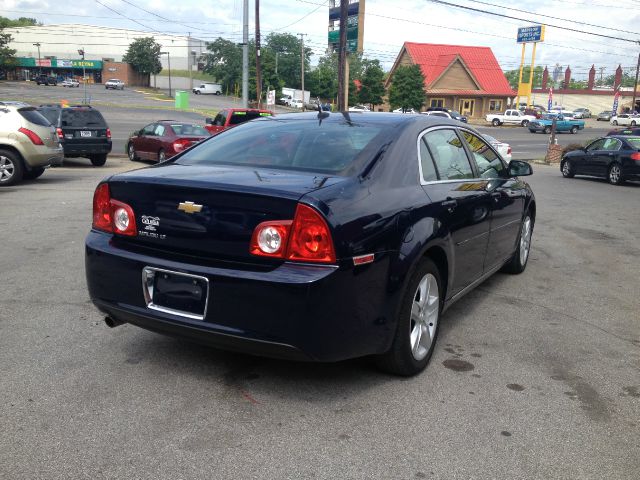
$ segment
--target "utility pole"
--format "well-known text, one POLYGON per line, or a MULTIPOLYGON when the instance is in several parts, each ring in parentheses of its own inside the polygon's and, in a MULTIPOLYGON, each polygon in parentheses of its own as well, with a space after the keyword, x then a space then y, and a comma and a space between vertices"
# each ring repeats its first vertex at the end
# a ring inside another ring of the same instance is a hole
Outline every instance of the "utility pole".
POLYGON ((168 70, 169 76, 168 74, 169 88, 169 97, 172 98, 172 94, 171 77, 170 55, 170 54, 169 50, 165 52, 160 52, 160 55, 165 55, 166 53, 168 60, 168 70))
POLYGON ((249 24, 248 15, 248 0, 243 0, 243 32, 242 55, 242 108, 248 108, 248 73, 249 69, 248 60, 248 22, 249 24))
POLYGON ((41 43, 39 42, 35 43, 34 42, 33 46, 36 46, 38 51, 38 73, 40 74, 42 73, 41 68, 41 60, 40 49, 41 43))
POLYGON ((261 61, 260 40, 260 24, 259 17, 260 19, 259 6, 259 0, 255 0, 255 30, 256 52, 256 93, 258 105, 258 108, 261 108, 262 88, 261 61))
POLYGON ((192 61, 191 48, 191 35, 189 31, 188 33, 187 58, 187 65, 189 72, 189 79, 190 91, 192 91, 193 87, 192 61))
POLYGON ((302 101, 302 111, 305 112, 305 91, 304 78, 305 72, 304 65, 305 61, 304 46, 304 37, 308 34, 301 33, 297 33, 300 37, 301 41, 301 79, 302 101))
POLYGON ((348 0, 340 0, 340 25, 338 65, 338 111, 346 111, 348 108, 345 101, 346 99, 343 93, 348 82, 345 78, 347 58, 346 42, 347 38, 347 27, 348 5, 348 0))
POLYGON ((639 53, 636 71, 635 81, 634 84, 633 97, 631 107, 631 111, 634 112, 636 111, 636 101, 637 87, 640 70, 640 55, 639 53))
POLYGON ((600 73, 600 83, 599 81, 600 86, 602 86, 603 80, 603 74, 606 68, 607 67, 599 67, 600 73))

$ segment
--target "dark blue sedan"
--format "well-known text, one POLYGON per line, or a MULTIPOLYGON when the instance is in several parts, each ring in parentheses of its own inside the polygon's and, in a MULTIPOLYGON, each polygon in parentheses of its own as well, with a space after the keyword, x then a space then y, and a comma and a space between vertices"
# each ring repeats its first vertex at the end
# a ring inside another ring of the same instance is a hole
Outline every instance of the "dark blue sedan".
POLYGON ((413 375, 425 368, 434 349, 442 313, 459 298, 499 269, 518 274, 526 268, 536 213, 535 199, 529 186, 518 177, 532 174, 529 164, 512 160, 508 166, 482 136, 470 127, 448 119, 418 115, 313 112, 264 118, 238 126, 200 143, 164 163, 110 177, 96 187, 93 205, 93 226, 86 239, 86 272, 90 297, 112 327, 126 322, 157 332, 174 335, 225 349, 298 360, 329 361, 372 355, 383 369, 401 375, 413 375))

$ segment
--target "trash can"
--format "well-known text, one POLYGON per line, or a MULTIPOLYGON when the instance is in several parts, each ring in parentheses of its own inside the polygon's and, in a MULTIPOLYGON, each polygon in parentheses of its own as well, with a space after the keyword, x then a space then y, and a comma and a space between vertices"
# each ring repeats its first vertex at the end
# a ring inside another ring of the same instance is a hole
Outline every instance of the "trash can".
POLYGON ((189 106, 189 91, 177 90, 175 92, 175 108, 180 109, 187 109, 189 106))

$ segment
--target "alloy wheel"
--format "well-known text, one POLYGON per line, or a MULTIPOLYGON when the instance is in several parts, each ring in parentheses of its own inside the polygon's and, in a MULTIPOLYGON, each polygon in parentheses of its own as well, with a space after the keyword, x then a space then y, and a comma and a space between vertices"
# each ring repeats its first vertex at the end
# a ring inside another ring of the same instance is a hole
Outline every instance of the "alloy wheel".
POLYGON ((611 183, 615 184, 619 183, 621 174, 620 167, 616 164, 615 164, 610 167, 609 175, 609 179, 611 183))
POLYGON ((415 360, 419 361, 425 358, 429 352, 437 331, 439 312, 439 293, 437 280, 433 274, 427 273, 420 281, 413 297, 413 301, 411 309, 410 330, 410 344, 412 354, 415 360))
POLYGON ((135 150, 133 144, 130 144, 128 150, 128 155, 130 160, 133 161, 135 160, 135 150))
POLYGON ((5 156, 0 156, 0 182, 3 183, 8 182, 13 177, 15 170, 15 166, 12 160, 5 156))
POLYGON ((521 265, 525 265, 527 261, 530 249, 532 229, 531 228, 531 219, 528 215, 524 221, 522 226, 522 230, 520 240, 520 261, 521 265))

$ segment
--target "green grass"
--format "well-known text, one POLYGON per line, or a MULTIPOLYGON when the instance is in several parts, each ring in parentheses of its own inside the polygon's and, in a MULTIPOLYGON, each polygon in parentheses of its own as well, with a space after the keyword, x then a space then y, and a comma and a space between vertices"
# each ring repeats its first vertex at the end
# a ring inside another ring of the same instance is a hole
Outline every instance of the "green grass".
MULTIPOLYGON (((193 72, 193 78, 199 80, 215 82, 216 81, 214 77, 208 74, 201 72, 193 72)), ((180 77, 189 78, 189 71, 185 70, 171 69, 171 77, 180 77)), ((168 69, 164 69, 157 75, 159 76, 168 77, 169 73, 168 69)))

